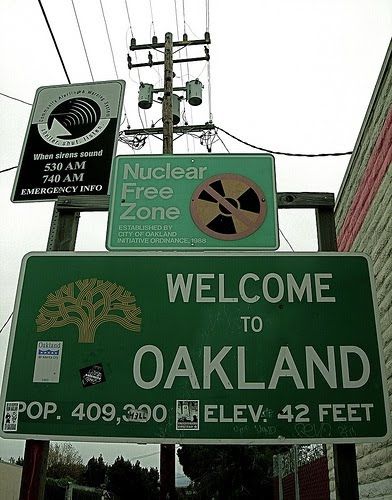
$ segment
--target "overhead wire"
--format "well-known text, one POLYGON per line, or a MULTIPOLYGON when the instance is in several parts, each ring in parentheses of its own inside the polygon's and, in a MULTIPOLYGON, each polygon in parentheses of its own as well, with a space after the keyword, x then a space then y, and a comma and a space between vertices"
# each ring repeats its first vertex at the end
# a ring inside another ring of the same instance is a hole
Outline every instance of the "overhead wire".
POLYGON ((38 0, 40 7, 51 36, 57 52, 59 58, 64 72, 66 77, 69 84, 71 84, 71 82, 67 71, 61 54, 56 40, 53 33, 52 29, 43 6, 41 0, 38 0))
POLYGON ((220 141, 224 147, 227 152, 227 153, 231 153, 230 152, 225 144, 219 134, 217 134, 220 141))
MULTIPOLYGON (((282 228, 279 228, 279 232, 282 236, 288 245, 290 249, 294 252, 294 249, 290 242, 285 235, 281 229, 282 228)), ((230 153, 230 152, 221 138, 217 132, 217 136, 218 138, 221 142, 225 148, 228 153, 230 153)))
MULTIPOLYGON (((183 21, 183 25, 184 35, 186 32, 186 25, 187 25, 186 21, 185 4, 185 0, 182 0, 182 5, 183 21)), ((187 61, 186 63, 187 73, 187 77, 190 78, 189 62, 187 61)), ((192 124, 194 122, 193 113, 192 107, 190 105, 190 112, 192 124)), ((185 48, 185 52, 187 60, 189 57, 188 52, 188 47, 186 44, 185 48)), ((195 141, 193 137, 193 150, 195 153, 195 141)))
POLYGON ((134 37, 134 35, 131 23, 129 10, 127 2, 127 0, 124 0, 126 8, 128 18, 131 34, 132 37, 134 37))
MULTIPOLYGON (((186 24, 185 5, 185 0, 182 0, 183 19, 183 27, 184 35, 186 32, 186 24)), ((187 67, 187 76, 190 77, 189 64, 189 62, 186 63, 187 67)), ((186 54, 186 58, 188 58, 188 48, 186 45, 185 50, 186 54)))
POLYGON ((279 230, 280 234, 281 234, 288 245, 293 252, 295 251, 293 247, 289 241, 286 237, 281 229, 279 227, 279 230))
POLYGON ((112 57, 113 65, 114 65, 115 73, 118 80, 118 75, 117 66, 115 60, 113 49, 112 45, 108 28, 108 26, 105 14, 103 7, 102 0, 99 0, 101 8, 103 18, 106 30, 107 37, 109 44, 112 57))
POLYGON ((83 36, 82 32, 77 13, 74 3, 74 0, 71 0, 72 5, 75 17, 79 31, 85 54, 85 55, 89 69, 92 81, 95 82, 94 77, 93 75, 91 66, 83 36))
MULTIPOLYGON (((213 119, 212 110, 212 103, 211 82, 211 71, 210 60, 208 60, 207 63, 207 78, 208 100, 209 120, 212 124, 213 119)), ((206 0, 206 27, 205 31, 209 33, 210 29, 210 17, 209 4, 209 0, 206 0)))
POLYGON ((206 0, 206 32, 209 32, 210 14, 209 5, 209 0, 206 0))
POLYGON ((313 154, 307 153, 289 153, 280 151, 276 151, 272 150, 262 147, 256 146, 248 142, 243 140, 228 132, 220 127, 215 125, 216 129, 221 131, 237 141, 254 149, 260 150, 269 153, 279 155, 295 157, 332 157, 350 155, 352 154, 352 151, 345 152, 329 153, 317 153, 313 154))
MULTIPOLYGON (((124 0, 126 8, 128 20, 132 38, 134 38, 134 32, 132 26, 130 12, 128 6, 127 0, 124 0)), ((147 127, 145 126, 143 120, 141 116, 140 109, 138 106, 138 115, 143 129, 147 127)), ((139 81, 139 87, 141 83, 141 81, 140 68, 137 68, 137 72, 139 81)), ((152 151, 150 138, 148 135, 148 142, 150 153, 151 155, 152 151)), ((147 120, 146 111, 144 110, 143 109, 144 113, 145 122, 147 125, 147 120)), ((137 54, 135 51, 135 57, 137 63, 137 54)), ((130 78, 130 71, 128 67, 128 72, 130 78)), ((128 43, 127 45, 127 52, 128 50, 128 43)))
MULTIPOLYGON (((175 15, 176 23, 177 38, 179 41, 180 37, 179 28, 178 17, 177 4, 177 0, 174 0, 175 15)), ((183 74, 182 63, 180 63, 181 86, 184 87, 184 78, 183 74)), ((189 145, 188 134, 186 134, 186 143, 187 151, 189 154, 189 145)), ((187 122, 186 111, 186 106, 184 103, 184 113, 183 117, 185 122, 187 122)), ((183 48, 185 47, 181 47, 181 49, 183 48)))
POLYGON ((209 120, 212 124, 213 119, 212 108, 212 101, 211 82, 211 74, 210 61, 207 61, 207 77, 208 97, 208 108, 209 120))
POLYGON ((0 330, 0 335, 10 320, 13 314, 13 312, 11 312, 11 313, 6 321, 3 325, 0 330))
POLYGON ((190 25, 187 22, 185 23, 187 28, 188 28, 190 33, 193 34, 194 37, 197 38, 198 38, 198 36, 192 29, 190 25))
POLYGON ((0 91, 0 95, 1 95, 12 100, 14 100, 23 103, 27 105, 32 106, 32 103, 30 103, 21 99, 17 98, 14 97, 1 92, 0 91))
POLYGON ((160 451, 156 451, 158 452, 154 452, 147 454, 144 455, 133 457, 129 460, 134 460, 142 458, 144 458, 156 455, 160 453, 160 451))
MULTIPOLYGON (((110 36, 107 22, 102 2, 102 0, 99 0, 102 14, 106 30, 107 37, 111 53, 114 68, 117 80, 118 79, 119 79, 116 62, 115 59, 113 48, 110 36)), ((126 108, 124 104, 124 113, 126 121, 127 121, 128 127, 130 127, 129 123, 126 108)))
POLYGON ((18 166, 13 166, 15 167, 11 167, 6 169, 0 170, 0 173, 2 173, 18 168, 18 166))
POLYGON ((153 33, 154 37, 156 35, 155 28, 154 19, 153 15, 152 4, 151 0, 149 0, 150 9, 152 22, 151 25, 153 29, 153 33))

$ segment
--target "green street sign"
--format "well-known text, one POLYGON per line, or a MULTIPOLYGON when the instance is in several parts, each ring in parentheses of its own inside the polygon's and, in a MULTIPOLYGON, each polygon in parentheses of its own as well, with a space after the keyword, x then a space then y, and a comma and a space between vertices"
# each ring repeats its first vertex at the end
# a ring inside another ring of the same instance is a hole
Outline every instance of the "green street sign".
POLYGON ((377 329, 371 273, 367 257, 359 254, 322 253, 294 254, 269 253, 254 255, 239 252, 228 255, 207 254, 77 253, 54 252, 29 254, 23 259, 1 398, 2 436, 7 438, 62 439, 120 442, 189 443, 299 443, 380 441, 389 434, 388 402, 380 338, 377 329))
POLYGON ((275 249, 279 247, 274 162, 272 155, 232 154, 209 154, 205 155, 148 155, 118 156, 114 163, 110 182, 111 192, 106 246, 108 250, 164 250, 275 249))

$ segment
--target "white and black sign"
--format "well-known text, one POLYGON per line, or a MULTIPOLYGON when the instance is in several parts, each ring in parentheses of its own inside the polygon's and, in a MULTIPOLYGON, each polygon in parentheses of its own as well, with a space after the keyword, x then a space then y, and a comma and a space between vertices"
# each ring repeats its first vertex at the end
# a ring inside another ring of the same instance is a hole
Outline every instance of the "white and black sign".
POLYGON ((112 160, 115 153, 125 85, 123 80, 45 87, 41 87, 37 90, 22 151, 12 196, 12 202, 56 200, 59 195, 107 194, 112 160))

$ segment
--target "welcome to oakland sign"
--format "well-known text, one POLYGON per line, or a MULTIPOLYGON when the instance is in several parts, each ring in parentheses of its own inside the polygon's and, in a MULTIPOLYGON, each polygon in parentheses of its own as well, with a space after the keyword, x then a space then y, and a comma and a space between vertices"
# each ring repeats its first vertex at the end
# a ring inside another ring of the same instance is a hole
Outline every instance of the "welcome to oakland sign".
POLYGON ((111 81, 44 87, 40 87, 36 93, 22 150, 17 174, 11 198, 13 202, 55 200, 60 195, 97 194, 107 194, 112 160, 116 147, 125 86, 124 80, 111 81))
POLYGON ((388 437, 387 394, 369 263, 365 255, 336 253, 284 254, 185 255, 125 253, 53 253, 28 254, 23 261, 12 328, 1 400, 2 436, 8 438, 62 439, 136 442, 229 443, 364 442, 388 437))

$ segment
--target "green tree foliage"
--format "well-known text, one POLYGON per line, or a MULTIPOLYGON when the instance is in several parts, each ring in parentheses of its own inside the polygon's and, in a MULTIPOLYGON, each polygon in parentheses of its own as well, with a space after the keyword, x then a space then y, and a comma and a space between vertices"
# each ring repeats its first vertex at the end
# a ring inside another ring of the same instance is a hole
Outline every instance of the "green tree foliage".
POLYGON ((260 446, 220 445, 205 446, 197 445, 183 445, 177 453, 184 472, 193 482, 196 498, 203 500, 214 498, 215 500, 254 499, 260 500, 273 498, 272 467, 272 456, 280 451, 279 447, 260 446))
POLYGON ((107 471, 108 468, 103 459, 102 455, 101 453, 98 459, 93 456, 88 462, 86 468, 84 476, 84 481, 86 485, 93 487, 99 487, 104 484, 105 484, 107 471))
POLYGON ((54 479, 67 479, 72 480, 75 482, 80 482, 83 476, 85 469, 82 458, 77 450, 73 446, 71 443, 50 443, 48 457, 47 476, 54 479))
POLYGON ((154 500, 159 498, 159 492, 158 487, 159 475, 157 469, 153 468, 141 468, 139 460, 133 465, 129 460, 125 460, 122 456, 117 458, 108 471, 108 487, 109 491, 113 492, 119 500, 127 500, 131 498, 147 500, 154 500))

